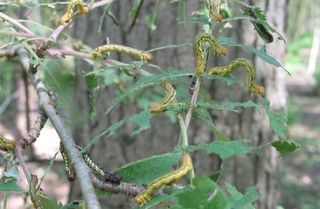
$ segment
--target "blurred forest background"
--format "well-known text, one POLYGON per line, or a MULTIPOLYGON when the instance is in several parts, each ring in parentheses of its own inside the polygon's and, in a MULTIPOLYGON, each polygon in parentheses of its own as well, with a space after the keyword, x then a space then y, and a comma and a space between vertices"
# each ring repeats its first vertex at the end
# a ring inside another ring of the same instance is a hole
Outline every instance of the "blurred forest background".
MULTIPOLYGON (((320 209, 320 179, 319 175, 320 167, 320 49, 320 0, 261 0, 253 2, 265 11, 268 19, 286 38, 286 45, 275 37, 275 41, 266 46, 267 51, 282 63, 291 75, 286 74, 284 70, 265 63, 255 55, 240 48, 232 48, 227 58, 209 61, 219 66, 236 57, 246 57, 254 63, 257 69, 257 81, 266 87, 266 96, 270 101, 273 109, 287 111, 290 140, 298 143, 300 147, 297 151, 286 155, 279 155, 270 145, 260 156, 250 155, 238 157, 224 162, 224 178, 235 185, 241 191, 250 186, 257 185, 262 196, 256 203, 256 208, 263 209, 320 209)), ((78 17, 71 26, 63 32, 64 38, 76 48, 81 49, 83 43, 93 48, 106 43, 106 36, 113 43, 119 43, 141 49, 151 49, 167 45, 191 43, 194 37, 202 31, 201 26, 194 24, 184 25, 183 15, 179 14, 179 1, 145 0, 133 28, 131 13, 136 1, 113 1, 108 8, 99 8, 85 16, 78 17)), ((107 116, 103 116, 103 112, 117 93, 126 89, 127 83, 122 81, 114 71, 104 71, 100 74, 102 79, 101 90, 96 105, 98 115, 92 120, 90 95, 94 93, 86 83, 84 75, 92 70, 92 66, 83 60, 67 57, 63 59, 47 59, 41 73, 46 85, 56 91, 59 99, 58 110, 67 123, 77 144, 86 145, 111 124, 137 111, 137 103, 144 103, 143 99, 120 105, 107 116)), ((131 124, 125 124, 121 131, 106 140, 101 140, 90 148, 90 152, 102 163, 113 169, 129 162, 153 155, 171 151, 176 144, 179 136, 178 126, 175 122, 168 126, 168 117, 158 116, 152 120, 151 128, 135 136, 129 134, 136 128, 131 124)), ((26 76, 15 63, 0 58, 0 134, 10 138, 20 138, 25 135, 36 118, 38 109, 37 96, 26 76)), ((221 112, 210 112, 218 125, 231 139, 247 138, 252 140, 251 144, 258 147, 267 143, 274 135, 265 123, 266 117, 257 110, 247 109, 240 114, 221 112)), ((43 27, 27 21, 24 23, 40 34, 47 34, 50 28, 56 27, 57 21, 65 9, 65 4, 48 4, 50 1, 32 0, 13 0, 0 5, 0 11, 21 19, 28 19, 48 27, 43 27), (28 7, 29 4, 37 6, 28 7)), ((43 174, 51 158, 58 150, 59 138, 53 128, 48 123, 41 132, 40 138, 26 151, 28 168, 39 175, 43 174)), ((43 187, 48 195, 64 203, 69 199, 80 199, 79 184, 68 182, 63 169, 63 163, 59 155, 55 164, 43 183, 43 187)), ((156 65, 178 69, 192 69, 194 65, 192 47, 171 48, 154 52, 156 65)), ((233 38, 242 44, 263 45, 250 23, 239 20, 231 23, 236 30, 224 30, 223 35, 233 38)), ((204 85, 215 100, 226 101, 233 100, 245 101, 249 98, 246 92, 234 87, 228 90, 218 80, 204 85)), ((204 153, 196 153, 194 157, 196 175, 207 175, 221 166, 220 159, 215 156, 208 159, 204 153)), ((210 129, 193 120, 189 132, 191 143, 208 142, 212 137, 210 129)), ((113 201, 105 197, 102 201, 105 208, 129 208, 130 201, 124 197, 118 196, 113 201)), ((23 199, 19 194, 10 194, 7 208, 14 209, 26 208, 23 199)), ((186 1, 185 13, 188 18, 197 10, 201 9, 202 1, 186 1)), ((4 49, 10 40, 0 22, 0 49, 4 49)), ((129 58, 116 55, 114 59, 126 62, 129 58)), ((218 35, 222 28, 219 24, 214 30, 218 35)), ((0 167, 5 161, 0 153, 0 167)), ((240 10, 234 9, 233 14, 237 15, 240 10)))

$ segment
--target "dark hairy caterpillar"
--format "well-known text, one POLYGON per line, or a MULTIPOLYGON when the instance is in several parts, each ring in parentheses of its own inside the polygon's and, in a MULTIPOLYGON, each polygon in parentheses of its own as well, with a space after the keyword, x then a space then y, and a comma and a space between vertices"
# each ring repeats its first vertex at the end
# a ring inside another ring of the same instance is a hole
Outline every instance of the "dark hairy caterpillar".
POLYGON ((225 75, 230 73, 236 69, 240 67, 244 67, 247 71, 247 90, 255 94, 262 95, 265 93, 265 90, 263 86, 260 86, 256 84, 255 72, 255 68, 254 67, 248 60, 242 58, 238 58, 234 60, 229 64, 230 65, 220 67, 216 67, 210 68, 208 74, 211 75, 218 75, 225 76, 225 75))
POLYGON ((105 181, 108 182, 116 184, 120 184, 122 178, 121 176, 111 172, 106 171, 93 159, 92 158, 89 153, 85 152, 83 152, 83 149, 79 148, 81 147, 76 147, 81 151, 82 151, 82 157, 90 169, 94 171, 97 174, 104 178, 105 181))
POLYGON ((151 113, 160 113, 166 111, 166 109, 167 105, 171 104, 176 101, 176 92, 174 88, 171 83, 167 82, 169 81, 163 81, 165 82, 161 83, 161 87, 165 90, 165 97, 161 100, 157 102, 153 103, 151 103, 148 107, 151 113))
POLYGON ((193 43, 193 48, 195 60, 196 70, 195 68, 196 74, 199 76, 203 76, 206 65, 205 48, 203 45, 204 41, 205 42, 209 43, 210 46, 213 51, 216 55, 222 56, 226 55, 228 51, 225 47, 218 45, 217 41, 216 40, 212 35, 207 33, 203 33, 196 36, 193 43))
POLYGON ((65 166, 65 170, 69 181, 74 181, 76 178, 76 173, 70 160, 66 152, 62 143, 61 141, 60 144, 59 149, 63 159, 65 166))
POLYGON ((133 57, 140 59, 140 61, 147 62, 152 62, 153 58, 152 54, 148 52, 125 46, 116 44, 106 44, 108 45, 103 45, 96 48, 95 48, 93 53, 92 54, 92 59, 98 59, 96 58, 105 56, 103 54, 108 52, 112 52, 125 53, 133 57))
POLYGON ((163 186, 169 185, 179 180, 193 169, 192 160, 189 154, 185 153, 182 157, 182 163, 180 167, 178 169, 171 172, 160 177, 154 181, 142 192, 137 195, 134 199, 135 202, 141 205, 145 204, 147 202, 151 199, 153 193, 158 189, 163 186))
POLYGON ((88 13, 89 9, 88 8, 84 3, 83 0, 71 0, 68 5, 65 13, 60 20, 60 24, 63 25, 64 25, 70 22, 74 13, 74 8, 77 7, 79 8, 79 12, 78 13, 79 15, 88 13))

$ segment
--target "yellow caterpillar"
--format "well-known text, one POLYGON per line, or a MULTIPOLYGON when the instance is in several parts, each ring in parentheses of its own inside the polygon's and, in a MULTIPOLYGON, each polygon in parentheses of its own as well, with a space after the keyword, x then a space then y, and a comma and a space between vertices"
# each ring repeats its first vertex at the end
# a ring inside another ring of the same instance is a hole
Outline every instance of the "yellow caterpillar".
POLYGON ((265 93, 265 90, 263 86, 260 86, 256 84, 255 71, 255 69, 253 65, 247 60, 242 58, 238 58, 238 59, 233 60, 229 65, 221 67, 216 67, 210 68, 208 74, 211 75, 219 75, 223 76, 230 73, 239 67, 244 67, 247 71, 247 90, 255 94, 262 95, 265 93))
POLYGON ((189 154, 185 153, 182 157, 182 163, 180 167, 178 169, 160 177, 150 184, 144 191, 137 195, 134 199, 135 202, 141 205, 145 204, 147 202, 151 199, 152 194, 158 189, 163 186, 169 185, 179 180, 193 169, 192 160, 189 154))
POLYGON ((226 55, 228 51, 225 47, 218 45, 216 39, 211 35, 207 33, 202 33, 204 34, 200 34, 195 37, 193 45, 194 57, 195 57, 196 73, 198 76, 202 76, 204 73, 204 72, 206 65, 206 60, 204 48, 203 44, 204 42, 208 42, 213 51, 216 55, 222 56, 226 55))
POLYGON ((78 15, 84 14, 88 13, 89 9, 88 8, 84 3, 83 0, 71 0, 68 5, 65 13, 60 20, 60 24, 63 25, 68 24, 71 20, 74 13, 74 8, 77 7, 79 8, 78 15))
POLYGON ((16 140, 9 140, 0 135, 0 149, 1 149, 5 151, 11 150, 15 149, 16 145, 16 140))
POLYGON ((96 48, 92 54, 92 58, 95 59, 99 57, 103 57, 103 54, 107 52, 114 52, 125 53, 133 57, 135 57, 145 62, 152 62, 153 58, 152 54, 148 52, 125 46, 121 45, 113 44, 106 44, 108 45, 103 45, 96 48))
POLYGON ((161 83, 161 87, 165 90, 166 93, 164 98, 161 100, 155 103, 151 103, 148 107, 151 113, 160 113, 166 111, 166 106, 170 104, 171 104, 176 101, 175 95, 176 97, 176 92, 173 86, 167 81, 163 81, 165 82, 161 83))
POLYGON ((62 143, 63 142, 60 142, 60 146, 59 149, 63 159, 65 166, 65 168, 68 178, 69 181, 74 181, 76 178, 76 173, 68 156, 66 152, 62 143))

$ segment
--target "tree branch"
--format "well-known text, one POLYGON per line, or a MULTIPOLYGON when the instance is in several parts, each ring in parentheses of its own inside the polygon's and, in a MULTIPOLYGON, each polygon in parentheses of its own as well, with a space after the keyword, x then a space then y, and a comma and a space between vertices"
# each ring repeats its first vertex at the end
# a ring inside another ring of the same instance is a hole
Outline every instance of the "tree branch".
POLYGON ((50 97, 45 87, 39 77, 33 74, 28 73, 29 69, 29 61, 28 54, 26 50, 22 49, 18 49, 18 54, 22 65, 24 69, 28 74, 29 78, 31 82, 35 88, 38 94, 39 99, 40 107, 46 114, 49 119, 52 123, 56 130, 68 154, 73 161, 76 172, 81 175, 78 177, 84 199, 87 203, 88 209, 99 209, 101 208, 98 201, 90 178, 89 171, 78 150, 76 149, 74 141, 72 137, 62 121, 55 108, 50 102, 50 97))

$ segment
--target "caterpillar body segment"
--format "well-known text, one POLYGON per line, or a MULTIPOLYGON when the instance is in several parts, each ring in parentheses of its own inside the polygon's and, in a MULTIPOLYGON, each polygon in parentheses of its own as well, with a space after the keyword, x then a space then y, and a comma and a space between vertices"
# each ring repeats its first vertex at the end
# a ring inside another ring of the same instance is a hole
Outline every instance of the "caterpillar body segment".
POLYGON ((181 165, 178 169, 171 172, 160 177, 150 184, 144 191, 137 195, 134 199, 135 202, 141 205, 142 205, 148 202, 151 198, 154 192, 158 189, 163 186, 169 185, 177 181, 187 174, 193 169, 192 160, 189 154, 185 153, 182 157, 182 161, 181 165))
POLYGON ((106 171, 94 160, 91 157, 89 153, 85 152, 83 152, 82 155, 82 157, 90 169, 91 169, 96 173, 105 179, 105 181, 115 184, 120 184, 122 177, 114 173, 106 171))
POLYGON ((196 70, 195 70, 197 75, 201 76, 205 73, 204 72, 206 66, 205 47, 202 45, 206 42, 208 43, 215 54, 220 56, 224 56, 226 55, 228 51, 225 47, 218 45, 217 41, 216 40, 212 35, 207 33, 203 33, 196 36, 194 40, 193 47, 194 54, 195 60, 196 70))
POLYGON ((161 87, 165 90, 165 97, 161 100, 157 102, 153 103, 151 103, 148 107, 151 113, 161 113, 166 111, 166 107, 170 104, 174 103, 176 100, 176 93, 175 89, 172 85, 172 84, 167 81, 163 81, 165 82, 161 83, 161 87))
POLYGON ((66 152, 62 143, 61 141, 60 144, 59 149, 65 165, 65 170, 69 181, 73 182, 76 178, 76 173, 73 167, 72 163, 69 158, 66 152))
POLYGON ((236 69, 240 67, 242 67, 246 69, 247 73, 247 90, 255 94, 262 95, 265 93, 265 90, 263 86, 256 85, 255 69, 253 65, 247 60, 242 58, 238 58, 234 60, 229 64, 229 65, 221 67, 216 67, 210 68, 208 74, 211 75, 219 75, 224 76, 232 72, 236 69))
POLYGON ((74 12, 75 7, 78 7, 78 15, 84 14, 88 13, 89 9, 84 3, 83 0, 71 0, 68 5, 65 13, 60 20, 60 24, 62 25, 66 25, 67 24, 71 21, 75 11, 74 12))
POLYGON ((128 55, 136 58, 144 62, 152 62, 153 60, 153 56, 151 53, 137 49, 121 45, 115 44, 106 44, 108 45, 103 45, 96 48, 94 50, 92 54, 92 59, 103 58, 105 53, 110 52, 115 52, 128 54, 128 55))

